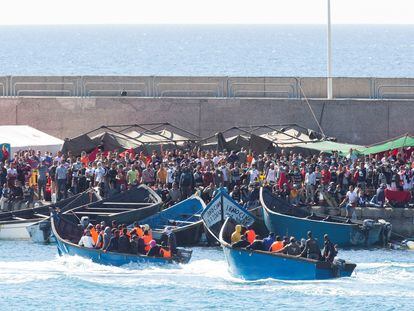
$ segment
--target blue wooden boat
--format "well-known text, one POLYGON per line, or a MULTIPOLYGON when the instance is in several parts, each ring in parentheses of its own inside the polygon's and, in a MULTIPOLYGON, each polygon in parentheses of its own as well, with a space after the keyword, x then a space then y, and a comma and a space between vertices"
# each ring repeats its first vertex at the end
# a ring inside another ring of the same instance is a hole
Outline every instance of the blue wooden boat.
POLYGON ((224 252, 231 274, 236 277, 248 280, 258 280, 271 278, 285 280, 311 280, 326 279, 351 276, 357 264, 342 261, 338 261, 333 264, 326 262, 281 254, 271 253, 263 251, 255 251, 238 248, 233 248, 229 243, 231 235, 234 230, 236 223, 232 221, 228 218, 225 222, 220 231, 219 240, 224 252))
POLYGON ((120 266, 132 263, 150 263, 157 264, 180 263, 188 263, 191 258, 192 252, 191 250, 178 249, 177 255, 170 258, 151 257, 144 255, 137 255, 125 253, 109 252, 103 252, 102 250, 82 247, 77 245, 83 233, 78 223, 74 223, 72 218, 67 215, 59 213, 53 213, 51 220, 52 231, 56 239, 58 251, 59 255, 75 255, 89 259, 96 263, 116 266, 120 266))
POLYGON ((178 246, 186 246, 197 245, 200 241, 203 231, 203 223, 201 217, 201 213, 205 207, 205 202, 197 196, 193 196, 175 205, 149 217, 143 219, 139 222, 141 225, 148 224, 152 230, 152 235, 157 241, 161 240, 163 232, 166 227, 170 227, 175 234, 178 246))
POLYGON ((297 239, 306 238, 308 231, 312 231, 314 237, 319 243, 322 248, 323 244, 323 238, 324 234, 328 234, 332 242, 342 247, 367 246, 380 243, 385 235, 389 234, 387 224, 372 220, 356 221, 342 217, 312 214, 297 207, 292 206, 282 199, 277 197, 271 193, 271 191, 265 188, 261 188, 260 193, 260 200, 262 207, 264 221, 268 230, 282 236, 293 236, 297 239))

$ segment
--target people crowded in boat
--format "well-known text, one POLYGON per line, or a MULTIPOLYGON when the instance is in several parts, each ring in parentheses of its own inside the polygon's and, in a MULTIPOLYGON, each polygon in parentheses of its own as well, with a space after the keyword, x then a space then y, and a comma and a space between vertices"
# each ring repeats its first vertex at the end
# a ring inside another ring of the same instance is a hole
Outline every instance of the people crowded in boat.
POLYGON ((94 226, 91 223, 87 224, 79 241, 78 245, 83 247, 99 249, 105 252, 127 253, 137 255, 143 255, 155 257, 172 258, 177 252, 177 246, 175 234, 170 226, 164 229, 161 239, 161 244, 159 244, 153 239, 151 230, 148 225, 141 226, 135 221, 130 231, 124 223, 119 225, 114 220, 111 227, 107 226, 104 221, 94 226))
POLYGON ((283 254, 292 256, 324 261, 329 262, 333 262, 338 253, 337 248, 330 240, 327 234, 324 235, 324 247, 321 253, 317 241, 313 238, 311 230, 307 232, 307 239, 300 243, 298 243, 295 237, 281 237, 271 232, 266 238, 261 239, 259 235, 255 234, 253 228, 246 228, 240 225, 236 225, 235 230, 231 236, 231 244, 232 248, 241 248, 254 251, 262 251, 277 254, 283 254), (249 236, 254 235, 254 239, 249 242, 249 236))

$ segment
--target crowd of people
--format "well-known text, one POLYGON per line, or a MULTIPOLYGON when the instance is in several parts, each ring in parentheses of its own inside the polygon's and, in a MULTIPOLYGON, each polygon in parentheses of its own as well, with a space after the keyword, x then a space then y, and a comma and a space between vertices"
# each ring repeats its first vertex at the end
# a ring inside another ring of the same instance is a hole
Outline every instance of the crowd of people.
POLYGON ((147 225, 140 226, 137 222, 133 223, 132 229, 128 229, 127 224, 120 224, 118 225, 116 221, 112 221, 110 227, 103 221, 95 225, 91 224, 86 216, 81 219, 81 224, 83 232, 82 236, 77 244, 82 247, 99 249, 105 252, 114 252, 137 255, 145 255, 154 257, 171 258, 177 253, 177 246, 175 234, 170 227, 166 227, 163 233, 159 245, 153 238, 151 228, 147 225))
POLYGON ((382 207, 387 204, 395 207, 404 206, 411 203, 414 180, 414 154, 403 150, 386 152, 382 154, 361 156, 352 150, 346 155, 340 155, 336 152, 305 155, 282 149, 274 153, 266 152, 261 155, 243 148, 239 151, 175 150, 164 150, 148 152, 129 150, 122 152, 106 152, 98 150, 88 154, 84 152, 79 156, 68 153, 57 152, 57 154, 30 150, 16 153, 10 160, 0 163, 0 189, 2 210, 11 209, 14 202, 18 201, 30 206, 35 200, 61 200, 72 194, 81 192, 91 187, 99 188, 101 195, 106 197, 140 184, 145 184, 151 187, 160 195, 167 206, 172 205, 197 192, 208 203, 217 187, 226 187, 233 198, 243 205, 256 204, 259 196, 258 188, 263 185, 293 205, 327 205, 346 208, 348 217, 352 216, 352 208, 368 206, 382 207), (393 202, 387 192, 404 192, 403 201, 397 197, 393 202))
POLYGON ((281 253, 286 255, 306 258, 320 261, 333 262, 338 253, 337 246, 332 243, 326 233, 324 236, 324 247, 321 253, 317 241, 313 238, 311 230, 307 232, 307 239, 302 239, 299 243, 295 237, 279 236, 272 232, 266 237, 262 239, 259 235, 257 235, 252 227, 246 228, 240 225, 236 225, 235 230, 231 236, 231 244, 232 248, 243 248, 249 250, 261 251, 275 253, 281 253))

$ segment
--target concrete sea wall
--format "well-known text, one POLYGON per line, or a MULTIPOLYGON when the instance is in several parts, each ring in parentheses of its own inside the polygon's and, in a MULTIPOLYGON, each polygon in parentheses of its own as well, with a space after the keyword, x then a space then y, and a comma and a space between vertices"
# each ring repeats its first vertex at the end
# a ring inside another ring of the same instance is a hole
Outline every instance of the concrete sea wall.
MULTIPOLYGON (((98 97, 0 97, 0 125, 27 124, 61 138, 71 137, 103 125, 116 124, 159 122, 170 122, 202 136, 206 136, 236 125, 271 124, 296 123, 312 129, 318 130, 317 124, 311 114, 306 101, 302 99, 225 97, 98 97)), ((309 103, 327 135, 337 137, 339 141, 360 144, 368 144, 384 140, 414 130, 414 99, 337 99, 331 100, 309 99, 309 103)))

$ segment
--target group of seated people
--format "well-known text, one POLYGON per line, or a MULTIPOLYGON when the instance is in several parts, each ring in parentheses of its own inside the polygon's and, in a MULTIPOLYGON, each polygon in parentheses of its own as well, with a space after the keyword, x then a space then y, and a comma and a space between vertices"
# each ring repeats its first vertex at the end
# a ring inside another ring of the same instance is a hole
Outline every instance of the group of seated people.
POLYGON ((259 235, 257 235, 252 227, 246 228, 240 225, 236 225, 235 230, 231 236, 231 246, 234 248, 243 248, 249 250, 255 250, 276 253, 281 253, 292 256, 307 258, 320 261, 333 262, 338 253, 337 248, 330 240, 327 234, 324 235, 324 247, 322 253, 320 249, 317 241, 313 238, 311 230, 307 232, 307 239, 302 239, 299 243, 295 237, 281 237, 272 232, 265 238, 261 239, 259 235))
POLYGON ((171 227, 166 227, 162 235, 160 244, 153 238, 151 228, 147 225, 140 226, 137 221, 133 223, 133 228, 129 230, 125 224, 118 225, 116 221, 112 221, 112 226, 107 226, 104 220, 102 222, 95 225, 89 223, 83 226, 83 235, 77 245, 89 248, 101 249, 105 252, 110 252, 127 253, 137 255, 145 255, 155 257, 172 258, 177 251, 175 235, 171 227))

